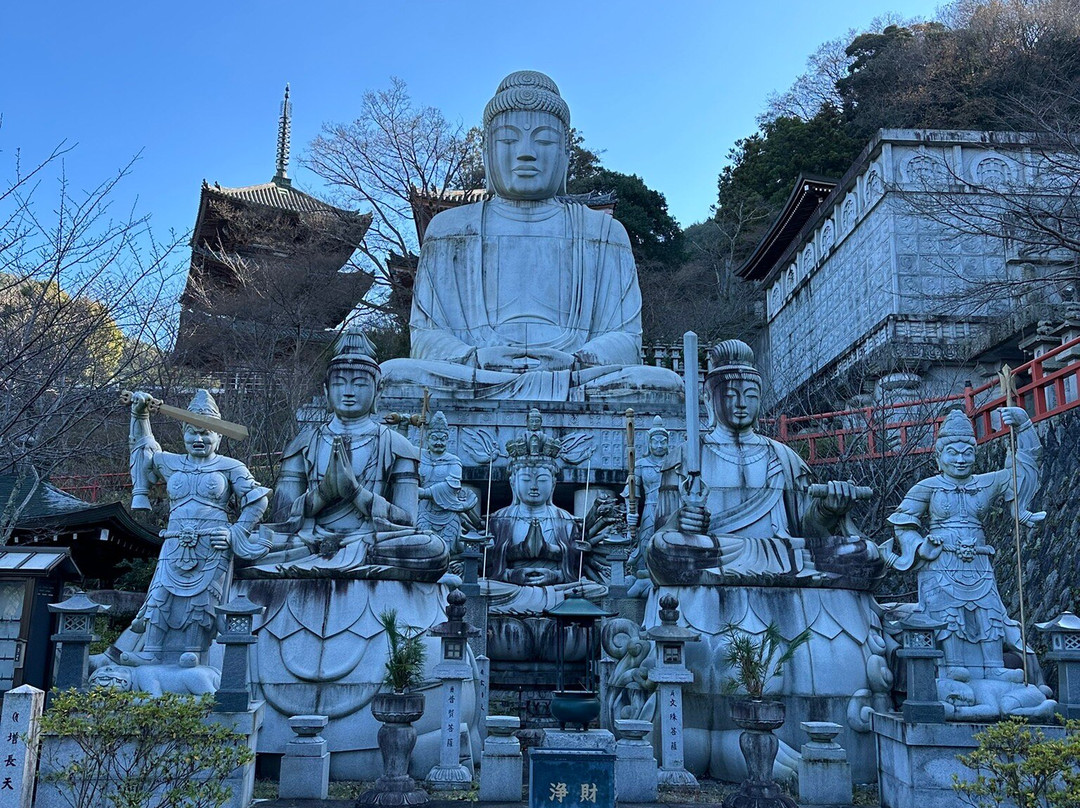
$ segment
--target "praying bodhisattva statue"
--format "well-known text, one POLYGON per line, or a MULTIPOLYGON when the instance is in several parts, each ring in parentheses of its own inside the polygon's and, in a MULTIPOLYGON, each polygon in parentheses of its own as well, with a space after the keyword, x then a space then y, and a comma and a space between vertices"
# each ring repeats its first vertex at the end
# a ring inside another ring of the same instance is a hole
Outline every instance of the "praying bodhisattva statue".
POLYGON ((415 283, 411 319, 411 358, 386 361, 383 368, 387 386, 424 388, 449 397, 560 401, 653 393, 679 394, 682 382, 671 370, 641 365, 641 297, 630 243, 624 227, 611 216, 558 198, 565 188, 570 149, 570 114, 554 82, 542 73, 521 70, 504 78, 484 112, 484 165, 494 198, 438 213, 426 230, 415 283))
POLYGON ((381 373, 370 342, 358 331, 347 331, 340 337, 326 374, 325 393, 333 415, 329 423, 304 429, 284 450, 274 498, 274 517, 280 521, 262 526, 262 535, 272 544, 270 553, 244 570, 244 577, 320 577, 436 581, 446 572, 449 554, 442 537, 417 529, 419 453, 406 437, 373 418, 381 373))

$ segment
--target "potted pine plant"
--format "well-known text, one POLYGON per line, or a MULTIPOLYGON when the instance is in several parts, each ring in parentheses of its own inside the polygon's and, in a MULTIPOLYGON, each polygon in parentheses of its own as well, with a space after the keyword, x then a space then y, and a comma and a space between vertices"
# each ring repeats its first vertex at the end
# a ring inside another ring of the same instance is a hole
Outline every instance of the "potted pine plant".
POLYGON ((422 684, 426 653, 422 640, 423 630, 399 624, 396 610, 388 609, 380 614, 379 621, 385 631, 389 648, 384 685, 389 689, 375 694, 371 703, 372 715, 383 724, 378 733, 378 743, 384 766, 384 774, 377 779, 374 788, 360 795, 357 805, 418 805, 428 802, 428 796, 408 774, 410 759, 416 740, 416 729, 411 725, 423 715, 425 703, 424 694, 413 690, 422 684))
POLYGON ((787 642, 775 623, 770 623, 761 635, 755 636, 730 623, 723 631, 728 640, 728 647, 723 658, 731 672, 724 691, 730 695, 745 695, 731 701, 731 715, 733 722, 743 730, 739 742, 748 769, 748 777, 739 790, 725 799, 723 808, 744 808, 768 806, 796 808, 796 803, 781 791, 772 775, 779 744, 773 732, 784 724, 785 706, 781 701, 766 698, 765 689, 773 678, 782 675, 784 666, 791 661, 797 649, 810 639, 809 627, 787 642))

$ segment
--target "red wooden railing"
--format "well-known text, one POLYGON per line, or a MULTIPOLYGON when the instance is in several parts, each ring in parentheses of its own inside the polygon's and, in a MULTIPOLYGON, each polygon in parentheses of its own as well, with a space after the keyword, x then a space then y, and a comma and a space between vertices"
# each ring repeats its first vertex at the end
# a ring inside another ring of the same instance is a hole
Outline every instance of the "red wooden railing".
MULTIPOLYGON (((977 440, 980 445, 1008 433, 994 413, 1006 403, 995 380, 959 394, 879 406, 794 417, 782 415, 765 424, 774 437, 795 449, 812 465, 849 460, 875 459, 931 452, 938 428, 951 405, 961 405, 974 421, 977 440)), ((1012 370, 1018 387, 1015 404, 1027 410, 1035 423, 1080 406, 1080 358, 1060 367, 1054 367, 1073 357, 1080 345, 1080 338, 1064 344, 1012 370)))

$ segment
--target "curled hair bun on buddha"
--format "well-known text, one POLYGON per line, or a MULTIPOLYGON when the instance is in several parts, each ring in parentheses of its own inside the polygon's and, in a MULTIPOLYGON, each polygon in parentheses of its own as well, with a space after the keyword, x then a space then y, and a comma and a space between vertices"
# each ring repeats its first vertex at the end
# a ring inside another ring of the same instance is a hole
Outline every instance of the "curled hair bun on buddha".
POLYGON ((526 70, 512 73, 501 81, 494 96, 486 105, 483 116, 483 124, 486 129, 497 114, 513 110, 549 112, 560 120, 566 128, 570 129, 570 115, 568 105, 561 97, 558 87, 551 78, 537 71, 526 70))

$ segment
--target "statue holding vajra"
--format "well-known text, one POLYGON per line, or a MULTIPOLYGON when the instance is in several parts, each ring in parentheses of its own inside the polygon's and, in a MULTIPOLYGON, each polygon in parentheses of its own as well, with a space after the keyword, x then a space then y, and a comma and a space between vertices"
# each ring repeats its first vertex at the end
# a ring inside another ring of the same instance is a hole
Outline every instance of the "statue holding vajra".
POLYGON ((861 536, 849 513, 857 501, 873 492, 842 480, 813 485, 809 468, 792 449, 755 432, 761 404, 761 379, 750 347, 737 339, 721 342, 710 351, 710 367, 703 384, 709 425, 702 431, 698 413, 697 338, 689 334, 686 355, 687 442, 668 452, 661 467, 654 533, 643 543, 652 586, 646 601, 645 627, 658 626, 661 597, 678 597, 682 623, 701 635, 701 641, 686 646, 686 666, 698 673, 686 692, 685 755, 687 768, 696 774, 736 780, 746 777, 737 729, 715 718, 727 699, 729 624, 759 638, 773 624, 788 641, 808 629, 810 638, 781 676, 768 683, 768 692, 783 697, 788 709, 777 773, 782 776, 798 754, 800 720, 828 720, 847 726, 844 743, 858 777, 873 776, 873 743, 867 717, 872 710, 889 708, 892 679, 885 657, 886 643, 869 589, 884 567, 877 547, 861 536))
POLYGON ((937 633, 944 656, 939 674, 939 693, 951 718, 963 720, 989 720, 1010 714, 1050 718, 1056 705, 1040 687, 1025 683, 1024 672, 1004 667, 1003 648, 1007 646, 1026 656, 1019 624, 1009 618, 997 588, 992 565, 994 550, 987 542, 984 525, 996 501, 1003 500, 1024 526, 1030 528, 1045 518, 1045 513, 1028 510, 1038 485, 1041 446, 1027 412, 1017 407, 1002 408, 1002 422, 1016 434, 1016 452, 1008 454, 1003 469, 983 474, 974 474, 976 440, 970 419, 960 410, 950 410, 938 432, 935 450, 940 473, 912 486, 890 520, 896 537, 881 548, 885 563, 898 570, 918 570, 919 610, 944 626, 937 633))
POLYGON ((622 225, 609 215, 563 199, 570 152, 570 114, 554 82, 541 72, 519 70, 504 79, 484 111, 484 162, 494 198, 441 212, 432 219, 425 234, 414 289, 410 322, 412 357, 384 363, 386 381, 398 395, 428 389, 440 396, 559 401, 648 394, 678 396, 680 381, 670 370, 641 364, 641 298, 630 242, 622 225))

